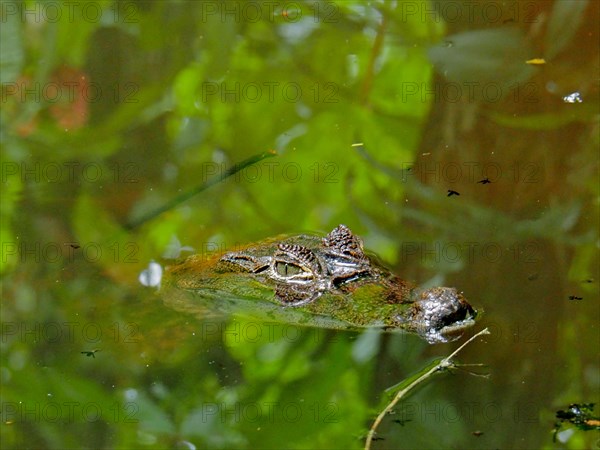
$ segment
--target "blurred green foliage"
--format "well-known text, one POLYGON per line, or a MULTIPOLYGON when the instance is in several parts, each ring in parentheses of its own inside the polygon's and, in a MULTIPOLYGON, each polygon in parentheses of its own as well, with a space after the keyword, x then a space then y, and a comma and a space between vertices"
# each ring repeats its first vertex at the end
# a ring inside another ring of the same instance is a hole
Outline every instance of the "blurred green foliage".
MULTIPOLYGON (((172 311, 138 283, 138 274, 153 259, 158 261, 173 237, 200 252, 221 250, 276 234, 327 230, 343 222, 406 278, 443 284, 448 277, 500 324, 532 319, 543 337, 529 348, 509 333, 490 342, 486 357, 496 364, 497 384, 464 383, 463 374, 422 390, 414 400, 444 406, 479 397, 511 407, 526 398, 536 403, 535 421, 491 423, 478 416, 449 424, 427 415, 410 427, 391 422, 383 427, 384 447, 507 447, 515 443, 537 447, 549 441, 553 411, 572 401, 593 401, 597 386, 596 335, 598 281, 580 284, 598 271, 598 109, 596 33, 589 23, 598 7, 591 1, 532 2, 539 23, 511 3, 494 23, 463 22, 445 16, 443 2, 313 1, 288 3, 219 1, 0 2, 0 80, 2 84, 0 139, 2 166, 0 217, 2 293, 2 448, 329 448, 360 448, 383 389, 425 366, 445 350, 427 350, 417 337, 360 335, 299 328, 291 340, 280 324, 265 329, 257 339, 238 334, 251 325, 235 320, 214 322, 172 311), (403 241, 446 243, 488 239, 517 255, 533 248, 540 264, 441 262, 430 255, 414 261, 401 252, 403 241), (414 175, 430 155, 437 163, 492 162, 507 167, 542 167, 533 182, 518 183, 522 171, 483 188, 473 178, 459 184, 460 204, 445 196, 453 182, 414 175), (254 165, 130 232, 123 226, 244 160, 271 148, 277 156, 254 165), (427 89, 472 80, 497 84, 508 91, 497 101, 475 98, 450 101, 427 89), (545 56, 548 65, 533 68, 520 60, 545 56), (534 287, 523 280, 536 269, 543 281, 534 287), (566 291, 582 294, 584 303, 567 302, 566 291), (486 425, 486 434, 477 442, 470 432, 486 425), (580 93, 584 103, 562 101, 572 93, 580 93), (554 366, 569 368, 553 378, 554 366), (81 353, 99 349, 93 358, 81 353)), ((565 446, 585 449, 590 437, 578 435, 565 446)), ((479 359, 483 352, 473 349, 463 357, 479 359)))

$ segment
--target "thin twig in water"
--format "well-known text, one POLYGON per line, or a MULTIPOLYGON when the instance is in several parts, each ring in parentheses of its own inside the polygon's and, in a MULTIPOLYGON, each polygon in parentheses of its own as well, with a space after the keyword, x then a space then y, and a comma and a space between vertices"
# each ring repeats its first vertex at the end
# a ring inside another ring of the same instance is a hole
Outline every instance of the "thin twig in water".
POLYGON ((201 192, 233 175, 242 170, 264 159, 277 155, 276 150, 269 150, 253 156, 241 162, 236 164, 223 172, 219 175, 188 191, 179 195, 165 204, 153 210, 139 218, 132 221, 124 225, 125 230, 132 230, 149 221, 157 217, 161 214, 174 208, 185 201, 201 192))
POLYGON ((455 366, 451 359, 458 354, 462 349, 476 338, 485 334, 491 334, 486 327, 485 329, 474 335, 448 356, 442 360, 428 371, 416 379, 410 384, 398 392, 394 398, 378 416, 373 423, 366 438, 365 450, 370 450, 373 439, 377 428, 383 419, 406 394, 416 386, 432 376, 437 372, 455 366))

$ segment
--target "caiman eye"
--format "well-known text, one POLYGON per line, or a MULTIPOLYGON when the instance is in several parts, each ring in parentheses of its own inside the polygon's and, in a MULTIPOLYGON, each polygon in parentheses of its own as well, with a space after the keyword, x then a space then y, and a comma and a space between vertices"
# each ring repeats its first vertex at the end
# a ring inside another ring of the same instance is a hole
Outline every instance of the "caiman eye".
POLYGON ((275 269, 280 276, 285 277, 289 277, 300 274, 305 272, 301 267, 295 264, 291 263, 280 262, 276 262, 275 269))

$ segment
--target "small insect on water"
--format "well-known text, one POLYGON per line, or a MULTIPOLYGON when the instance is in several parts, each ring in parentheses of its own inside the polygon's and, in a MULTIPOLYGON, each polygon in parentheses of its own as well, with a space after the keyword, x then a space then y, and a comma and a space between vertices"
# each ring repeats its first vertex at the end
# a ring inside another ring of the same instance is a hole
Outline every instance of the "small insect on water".
POLYGON ((80 352, 80 353, 85 355, 89 357, 91 356, 91 357, 95 358, 95 353, 96 353, 100 351, 100 349, 93 349, 95 350, 88 351, 84 351, 80 352))
POLYGON ((400 425, 400 426, 404 426, 407 423, 412 421, 412 419, 396 419, 392 421, 400 425))

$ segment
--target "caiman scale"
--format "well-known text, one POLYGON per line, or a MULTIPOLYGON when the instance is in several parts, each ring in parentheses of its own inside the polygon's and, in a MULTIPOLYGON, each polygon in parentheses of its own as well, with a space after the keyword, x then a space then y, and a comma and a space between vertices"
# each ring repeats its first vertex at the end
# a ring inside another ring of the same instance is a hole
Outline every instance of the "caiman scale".
MULTIPOLYGON (((259 319, 332 328, 349 329, 368 327, 381 327, 387 330, 400 329, 418 334, 430 343, 446 342, 459 338, 463 331, 474 324, 477 312, 455 288, 439 287, 424 289, 416 287, 393 274, 364 252, 362 240, 344 225, 339 225, 324 238, 308 235, 274 238, 250 245, 244 249, 226 253, 207 259, 201 255, 195 255, 167 269, 166 287, 194 293, 193 299, 214 312, 242 313, 259 319)), ((193 309, 183 297, 174 296, 182 309, 193 309)))

